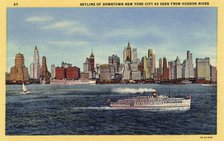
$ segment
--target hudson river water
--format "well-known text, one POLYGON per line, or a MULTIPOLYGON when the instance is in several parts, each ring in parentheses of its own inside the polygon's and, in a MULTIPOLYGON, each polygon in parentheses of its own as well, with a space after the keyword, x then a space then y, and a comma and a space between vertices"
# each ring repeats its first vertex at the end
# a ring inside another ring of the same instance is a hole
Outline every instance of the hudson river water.
POLYGON ((28 89, 32 92, 27 95, 21 94, 22 85, 8 85, 6 95, 6 134, 9 135, 179 135, 184 134, 188 135, 195 134, 216 134, 217 130, 217 87, 207 87, 196 84, 180 85, 137 84, 120 84, 118 85, 84 85, 66 86, 44 85, 27 85, 28 89), (150 94, 151 89, 156 89, 160 95, 178 96, 179 95, 187 95, 191 94, 192 97, 191 110, 183 112, 175 111, 158 111, 136 110, 113 110, 109 108, 106 101, 110 98, 113 101, 124 98, 140 95, 145 95, 150 94))

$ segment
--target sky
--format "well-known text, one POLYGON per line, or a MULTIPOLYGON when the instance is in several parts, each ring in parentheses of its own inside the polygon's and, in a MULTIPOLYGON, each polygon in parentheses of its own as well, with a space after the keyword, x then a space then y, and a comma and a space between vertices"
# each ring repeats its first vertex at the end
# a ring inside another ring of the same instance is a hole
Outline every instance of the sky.
POLYGON ((8 8, 7 15, 7 72, 14 64, 15 55, 20 52, 25 56, 25 66, 29 68, 30 64, 33 62, 34 48, 38 47, 41 62, 42 56, 46 56, 47 60, 48 70, 50 70, 50 65, 54 64, 61 67, 61 62, 64 61, 78 67, 82 70, 85 58, 90 56, 92 49, 95 56, 95 62, 101 64, 108 63, 108 56, 115 54, 119 56, 121 61, 123 60, 123 51, 129 41, 132 48, 137 48, 139 58, 146 56, 148 49, 153 49, 156 55, 156 61, 157 67, 159 58, 166 57, 168 61, 174 61, 178 55, 182 63, 186 58, 187 50, 193 53, 193 61, 195 67, 195 59, 209 57, 212 65, 216 66, 217 31, 217 8, 8 8))

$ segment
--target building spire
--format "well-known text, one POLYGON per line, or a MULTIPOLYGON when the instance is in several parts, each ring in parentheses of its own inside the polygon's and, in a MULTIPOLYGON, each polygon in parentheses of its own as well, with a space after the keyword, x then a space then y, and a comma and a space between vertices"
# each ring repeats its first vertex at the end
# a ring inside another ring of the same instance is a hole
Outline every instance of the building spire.
POLYGON ((94 49, 92 49, 90 57, 94 57, 93 50, 94 49))
POLYGON ((130 48, 130 42, 128 42, 128 47, 126 48, 130 48))

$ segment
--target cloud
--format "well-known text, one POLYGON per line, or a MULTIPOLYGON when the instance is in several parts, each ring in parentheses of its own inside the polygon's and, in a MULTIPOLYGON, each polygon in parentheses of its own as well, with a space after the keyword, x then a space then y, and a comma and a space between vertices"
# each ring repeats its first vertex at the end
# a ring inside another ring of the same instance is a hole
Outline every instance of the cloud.
POLYGON ((53 20, 53 17, 49 16, 34 16, 26 18, 26 21, 29 22, 37 22, 37 23, 50 21, 53 20))
POLYGON ((70 28, 74 26, 75 26, 75 22, 67 21, 60 21, 62 22, 57 22, 46 26, 42 28, 49 29, 65 29, 70 28))
POLYGON ((56 20, 54 17, 50 16, 31 16, 25 19, 26 22, 35 23, 39 26, 40 29, 56 30, 60 30, 65 32, 67 34, 75 33, 87 35, 92 35, 92 33, 90 33, 89 29, 79 22, 78 21, 70 20, 56 20), (43 26, 44 21, 45 22, 49 22, 47 24, 43 26))
POLYGON ((66 31, 64 32, 68 34, 75 33, 76 33, 88 35, 92 35, 88 29, 88 28, 78 22, 74 21, 61 21, 53 23, 52 23, 48 25, 40 27, 43 29, 59 30, 66 31))
POLYGON ((124 38, 128 38, 132 39, 141 38, 148 36, 150 39, 150 37, 155 39, 156 40, 160 40, 161 42, 161 39, 167 38, 167 37, 164 32, 162 32, 159 28, 155 27, 145 27, 147 28, 135 27, 133 28, 131 27, 127 28, 113 29, 112 29, 104 35, 105 37, 110 38, 110 37, 112 38, 116 37, 120 38, 120 37, 124 38))
POLYGON ((80 47, 81 46, 85 46, 89 45, 89 43, 84 41, 49 41, 48 44, 62 46, 75 46, 80 47))

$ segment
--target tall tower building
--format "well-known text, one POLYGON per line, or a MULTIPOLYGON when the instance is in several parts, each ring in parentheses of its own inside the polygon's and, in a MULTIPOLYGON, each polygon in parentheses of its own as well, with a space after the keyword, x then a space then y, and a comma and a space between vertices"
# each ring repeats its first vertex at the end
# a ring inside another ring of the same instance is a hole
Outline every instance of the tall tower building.
POLYGON ((44 55, 42 58, 41 74, 41 80, 45 81, 46 83, 50 83, 50 79, 51 75, 47 68, 46 58, 44 55))
POLYGON ((92 78, 90 79, 95 78, 95 57, 93 53, 93 52, 92 50, 90 57, 88 59, 88 66, 89 78, 92 78))
POLYGON ((175 61, 170 61, 169 63, 168 61, 169 69, 169 79, 172 79, 170 80, 175 79, 175 61))
POLYGON ((131 49, 130 43, 128 41, 128 45, 126 49, 126 61, 131 61, 132 58, 131 49))
POLYGON ((87 56, 85 63, 83 63, 83 71, 86 75, 88 72, 89 76, 90 79, 95 78, 95 74, 96 76, 95 71, 95 57, 93 53, 93 49, 92 51, 89 58, 87 56))
POLYGON ((54 79, 55 77, 55 68, 56 68, 54 64, 52 64, 51 67, 51 78, 54 79))
POLYGON ((152 75, 153 74, 155 73, 155 54, 153 53, 153 49, 149 49, 148 52, 148 57, 150 61, 150 66, 149 64, 150 67, 149 69, 152 75))
POLYGON ((95 70, 94 65, 95 67, 95 57, 92 50, 89 60, 89 68, 88 66, 89 71, 94 72, 95 70))
POLYGON ((158 72, 160 75, 163 74, 163 69, 162 58, 160 58, 159 61, 159 72, 158 72))
POLYGON ((191 54, 190 51, 187 51, 187 58, 189 61, 189 66, 192 67, 193 67, 192 52, 191 54))
POLYGON ((163 80, 169 80, 169 68, 167 66, 167 61, 165 57, 163 59, 163 78, 162 76, 163 80))
POLYGON ((145 55, 144 59, 143 63, 144 61, 144 65, 143 65, 144 67, 143 72, 144 70, 145 78, 146 79, 150 79, 151 75, 149 70, 149 66, 148 59, 145 55))
POLYGON ((214 66, 210 66, 210 71, 211 81, 216 83, 217 81, 217 68, 214 66))
POLYGON ((39 57, 39 53, 37 47, 38 46, 35 46, 33 59, 33 63, 30 64, 30 78, 33 79, 39 80, 40 76, 40 66, 39 57))
POLYGON ((103 64, 101 65, 100 66, 100 81, 110 81, 111 80, 110 67, 108 64, 103 64))
POLYGON ((84 73, 88 73, 89 68, 88 70, 89 59, 87 57, 86 60, 83 64, 83 71, 84 73))
POLYGON ((189 52, 191 51, 187 51, 187 59, 184 60, 183 65, 183 69, 182 67, 183 71, 182 69, 183 74, 183 78, 194 78, 194 69, 193 64, 192 53, 189 52))
POLYGON ((119 71, 120 63, 120 58, 116 55, 111 55, 113 56, 109 56, 108 59, 108 63, 110 66, 114 66, 115 72, 118 72, 119 71))
POLYGON ((127 62, 126 61, 126 47, 124 47, 123 54, 123 63, 127 62))
POLYGON ((201 58, 197 58, 196 61, 196 75, 197 79, 204 79, 210 81, 210 59, 207 57, 203 59, 201 58))
POLYGON ((29 79, 28 68, 26 68, 24 62, 25 62, 24 59, 25 61, 23 54, 19 53, 17 55, 16 53, 15 60, 15 66, 11 67, 10 71, 9 78, 11 82, 16 83, 20 82, 20 83, 25 81, 29 81, 29 79))
POLYGON ((174 78, 177 79, 182 78, 182 63, 181 65, 180 60, 178 56, 177 57, 175 61, 175 74, 174 78))
POLYGON ((130 80, 131 78, 131 74, 130 63, 128 60, 124 65, 123 78, 123 80, 130 80))
POLYGON ((137 48, 133 48, 132 50, 132 54, 133 60, 132 58, 133 63, 139 63, 137 53, 137 48))

